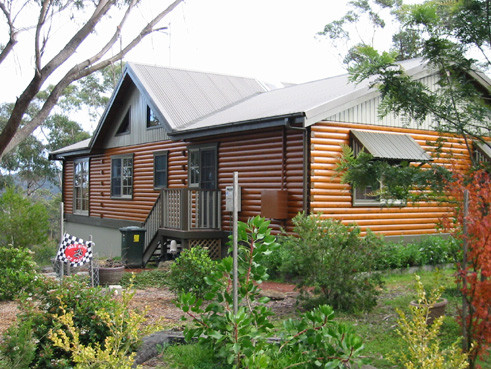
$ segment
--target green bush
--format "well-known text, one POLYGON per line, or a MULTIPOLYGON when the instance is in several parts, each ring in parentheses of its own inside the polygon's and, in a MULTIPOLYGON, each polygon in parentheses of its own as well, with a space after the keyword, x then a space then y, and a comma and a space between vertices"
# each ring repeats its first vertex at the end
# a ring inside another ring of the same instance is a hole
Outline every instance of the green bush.
POLYGON ((189 292, 201 298, 207 291, 208 287, 205 278, 211 275, 216 268, 216 263, 210 258, 207 250, 199 246, 184 250, 171 266, 168 278, 168 283, 170 290, 177 294, 182 293, 189 292))
POLYGON ((409 243, 387 243, 382 246, 379 253, 379 257, 376 262, 376 266, 378 270, 383 270, 428 265, 435 265, 454 262, 457 260, 460 248, 458 241, 450 237, 446 238, 439 236, 429 236, 421 239, 421 240, 409 243))
POLYGON ((35 245, 42 245, 48 240, 49 222, 48 211, 44 205, 36 202, 12 188, 7 188, 5 192, 0 197, 0 245, 6 246, 11 244, 16 247, 22 247, 31 248, 35 245))
POLYGON ((282 242, 291 257, 282 266, 283 271, 296 273, 299 277, 298 286, 302 292, 299 297, 309 306, 328 304, 337 309, 348 311, 366 311, 371 309, 375 306, 378 293, 378 288, 382 283, 378 273, 373 272, 380 248, 382 244, 382 239, 369 232, 365 238, 360 237, 360 230, 357 226, 348 227, 335 220, 329 219, 322 219, 317 215, 307 215, 300 213, 292 220, 295 226, 294 231, 298 236, 284 236, 282 242))
MULTIPOLYGON (((103 345, 106 338, 110 333, 110 329, 105 322, 97 312, 102 312, 114 317, 119 302, 100 288, 87 288, 87 281, 76 277, 64 278, 62 284, 53 280, 49 280, 37 287, 33 294, 22 300, 20 313, 17 321, 13 326, 4 336, 4 344, 1 349, 3 357, 10 358, 16 353, 9 349, 18 339, 18 334, 28 322, 32 322, 32 336, 36 344, 34 357, 29 368, 47 368, 58 369, 72 367, 73 363, 70 353, 55 346, 48 336, 49 330, 63 328, 57 317, 63 315, 66 310, 72 313, 74 327, 81 332, 79 339, 80 344, 87 346, 97 344, 103 345)), ((125 312, 129 317, 130 311, 125 312)))
POLYGON ((245 223, 238 222, 237 293, 237 305, 235 310, 233 304, 234 299, 232 286, 233 262, 232 257, 223 258, 218 264, 216 271, 207 278, 209 290, 205 297, 207 303, 190 293, 180 294, 175 304, 185 312, 184 320, 190 318, 193 324, 187 324, 184 333, 186 341, 196 340, 214 354, 219 364, 227 363, 235 368, 277 369, 298 367, 307 368, 321 367, 335 369, 347 368, 359 364, 359 356, 363 348, 360 338, 344 325, 333 320, 334 313, 330 306, 322 305, 312 311, 301 315, 298 321, 287 320, 284 324, 284 332, 278 345, 269 340, 275 334, 270 317, 275 314, 265 305, 270 299, 260 295, 260 282, 266 280, 268 276, 266 269, 262 264, 264 257, 277 247, 276 238, 270 234, 269 222, 258 216, 245 223))
POLYGON ((131 285, 135 288, 158 287, 164 287, 168 284, 167 280, 168 272, 160 269, 154 269, 156 270, 143 271, 136 273, 125 273, 122 278, 120 283, 123 287, 127 287, 131 285))
POLYGON ((32 252, 26 248, 21 249, 12 247, 6 247, 0 246, 0 301, 7 300, 11 300, 18 296, 22 291, 29 292, 33 290, 36 284, 39 279, 39 275, 36 271, 36 264, 32 258, 32 252))

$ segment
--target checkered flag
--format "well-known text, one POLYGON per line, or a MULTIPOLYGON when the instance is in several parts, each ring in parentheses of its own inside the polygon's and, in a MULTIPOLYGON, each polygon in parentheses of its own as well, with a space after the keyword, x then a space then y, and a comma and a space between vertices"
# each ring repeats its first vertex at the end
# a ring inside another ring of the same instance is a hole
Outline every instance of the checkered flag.
POLYGON ((65 233, 60 245, 56 258, 56 259, 65 263, 69 263, 71 267, 77 267, 82 265, 88 262, 92 259, 93 255, 92 248, 93 243, 91 241, 87 241, 65 233))

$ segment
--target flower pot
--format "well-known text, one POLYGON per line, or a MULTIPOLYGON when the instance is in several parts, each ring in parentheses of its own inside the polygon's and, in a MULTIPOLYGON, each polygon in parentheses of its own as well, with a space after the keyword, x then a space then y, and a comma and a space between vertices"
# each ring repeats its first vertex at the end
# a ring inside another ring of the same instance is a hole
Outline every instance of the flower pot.
MULTIPOLYGON (((425 322, 429 325, 431 325, 435 319, 444 315, 445 314, 445 310, 448 303, 447 299, 442 298, 436 303, 430 306, 426 305, 428 308, 427 321, 425 322)), ((419 302, 412 300, 409 305, 414 306, 421 307, 422 305, 418 303, 419 302)))
POLYGON ((99 285, 107 286, 110 285, 118 285, 120 282, 123 276, 125 267, 123 266, 119 266, 115 267, 99 267, 99 285))

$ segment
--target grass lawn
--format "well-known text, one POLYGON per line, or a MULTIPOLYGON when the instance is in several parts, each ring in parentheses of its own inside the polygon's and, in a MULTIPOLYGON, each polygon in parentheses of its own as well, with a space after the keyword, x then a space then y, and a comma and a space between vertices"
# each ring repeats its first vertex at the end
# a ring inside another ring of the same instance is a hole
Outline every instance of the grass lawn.
MULTIPOLYGON (((394 273, 384 276, 384 287, 377 306, 371 313, 349 314, 336 312, 337 319, 353 326, 355 330, 363 339, 365 346, 365 355, 372 365, 380 369, 389 368, 398 368, 388 361, 389 354, 405 349, 404 344, 396 332, 398 315, 395 309, 399 309, 407 313, 409 309, 409 302, 415 298, 414 288, 415 280, 413 274, 399 273, 394 273)), ((418 272, 425 287, 430 288, 439 284, 443 285, 445 289, 443 296, 448 302, 445 319, 440 332, 440 337, 444 346, 451 344, 461 336, 461 329, 455 319, 457 312, 457 308, 461 302, 453 274, 454 270, 447 269, 439 272, 439 283, 435 279, 435 272, 428 272, 424 271, 418 272)), ((176 367, 181 368, 219 368, 210 353, 205 352, 195 345, 170 347, 166 349, 165 356, 166 363, 171 358, 176 366, 162 366, 162 368, 176 367)), ((486 362, 481 364, 484 369, 491 369, 491 362, 489 358, 486 362)))
MULTIPOLYGON (((372 312, 357 315, 338 313, 338 319, 352 325, 356 331, 363 339, 366 349, 365 354, 373 365, 379 368, 394 368, 387 358, 391 353, 404 350, 404 343, 396 332, 398 315, 396 309, 409 313, 409 302, 415 298, 414 285, 415 281, 414 274, 389 274, 384 277, 385 284, 377 306, 372 312)), ((449 269, 440 271, 439 279, 441 284, 446 288, 442 296, 448 300, 445 319, 441 328, 440 337, 445 346, 453 343, 461 334, 461 329, 455 319, 460 299, 455 284, 453 275, 454 271, 449 269)), ((434 272, 422 272, 418 273, 425 287, 430 288, 436 285, 434 272)))

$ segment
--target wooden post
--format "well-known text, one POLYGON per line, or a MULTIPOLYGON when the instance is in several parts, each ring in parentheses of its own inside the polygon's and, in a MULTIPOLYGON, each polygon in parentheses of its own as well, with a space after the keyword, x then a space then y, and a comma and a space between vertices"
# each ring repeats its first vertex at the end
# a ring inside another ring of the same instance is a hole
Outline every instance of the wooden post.
POLYGON ((234 172, 233 183, 233 310, 235 316, 238 311, 238 227, 238 177, 238 172, 234 172))

